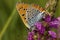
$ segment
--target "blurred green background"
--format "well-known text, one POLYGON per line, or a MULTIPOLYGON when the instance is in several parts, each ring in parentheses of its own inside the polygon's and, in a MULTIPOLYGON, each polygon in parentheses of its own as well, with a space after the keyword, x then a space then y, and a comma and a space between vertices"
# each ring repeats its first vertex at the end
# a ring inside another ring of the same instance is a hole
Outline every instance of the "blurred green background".
MULTIPOLYGON (((37 4, 44 8, 46 3, 48 0, 0 0, 0 40, 27 40, 27 36, 28 30, 27 29, 20 18, 20 17, 16 9, 16 3, 20 1, 21 2, 23 2, 31 4, 32 3, 37 4)), ((55 15, 56 17, 60 16, 60 0, 59 0, 57 4, 55 15)))

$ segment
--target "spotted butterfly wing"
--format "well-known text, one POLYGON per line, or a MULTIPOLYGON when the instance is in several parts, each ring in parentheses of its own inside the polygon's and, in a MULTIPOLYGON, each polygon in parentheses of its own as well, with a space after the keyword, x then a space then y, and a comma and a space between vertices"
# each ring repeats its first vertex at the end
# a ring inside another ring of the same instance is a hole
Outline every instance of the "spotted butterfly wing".
POLYGON ((43 8, 42 8, 37 5, 31 4, 32 5, 21 3, 17 3, 16 7, 18 11, 20 16, 27 28, 29 28, 29 29, 33 27, 35 22, 39 21, 43 16, 44 13, 43 10, 44 12, 43 8))
POLYGON ((39 11, 40 10, 38 10, 34 8, 31 7, 27 9, 26 14, 26 19, 28 23, 28 26, 29 24, 30 28, 34 28, 34 24, 38 21, 41 20, 44 15, 44 13, 39 11))

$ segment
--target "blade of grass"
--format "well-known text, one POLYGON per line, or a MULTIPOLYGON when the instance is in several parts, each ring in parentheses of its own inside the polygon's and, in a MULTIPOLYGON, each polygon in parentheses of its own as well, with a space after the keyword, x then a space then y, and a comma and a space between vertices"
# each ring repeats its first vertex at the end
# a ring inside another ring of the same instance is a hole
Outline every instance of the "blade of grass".
MULTIPOLYGON (((2 30, 0 34, 0 40, 2 40, 2 38, 9 25, 13 18, 15 14, 16 10, 16 8, 14 8, 13 12, 12 12, 10 17, 8 19, 5 25, 4 25, 2 30)), ((21 2, 21 0, 17 0, 20 2, 21 2)))
POLYGON ((15 16, 16 9, 14 8, 13 12, 12 12, 10 17, 8 19, 5 25, 4 25, 2 30, 0 34, 0 40, 2 40, 2 37, 7 29, 10 23, 13 18, 14 14, 15 16))

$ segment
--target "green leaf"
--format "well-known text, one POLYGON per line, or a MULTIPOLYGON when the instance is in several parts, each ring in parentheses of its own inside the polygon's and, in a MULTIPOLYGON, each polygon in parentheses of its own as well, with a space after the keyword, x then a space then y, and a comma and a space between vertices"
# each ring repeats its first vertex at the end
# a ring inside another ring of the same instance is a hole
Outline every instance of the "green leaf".
MULTIPOLYGON (((25 2, 26 3, 33 4, 31 3, 37 4, 44 8, 45 5, 48 0, 0 0, 0 40, 27 40, 27 35, 28 31, 26 27, 23 23, 22 20, 21 20, 19 15, 16 9, 16 3, 20 1, 21 2, 25 2)), ((55 16, 60 16, 60 6, 59 3, 60 5, 60 0, 59 0, 56 10, 55 16)))

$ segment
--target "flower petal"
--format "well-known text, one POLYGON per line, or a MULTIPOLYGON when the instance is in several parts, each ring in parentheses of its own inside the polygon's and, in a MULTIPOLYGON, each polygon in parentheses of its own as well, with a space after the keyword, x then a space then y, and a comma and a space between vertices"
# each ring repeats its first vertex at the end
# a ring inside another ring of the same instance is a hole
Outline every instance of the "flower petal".
POLYGON ((56 38, 56 36, 57 36, 55 32, 51 31, 48 31, 49 35, 54 38, 56 38))
POLYGON ((50 23, 49 21, 49 26, 51 27, 58 28, 59 22, 57 19, 53 19, 50 23))
POLYGON ((34 33, 35 32, 28 32, 28 40, 35 40, 33 39, 34 33))
POLYGON ((44 19, 43 17, 44 21, 49 22, 51 21, 51 17, 48 15, 46 15, 44 19))
POLYGON ((43 34, 45 32, 45 28, 42 24, 41 22, 36 22, 35 25, 38 31, 43 34))

